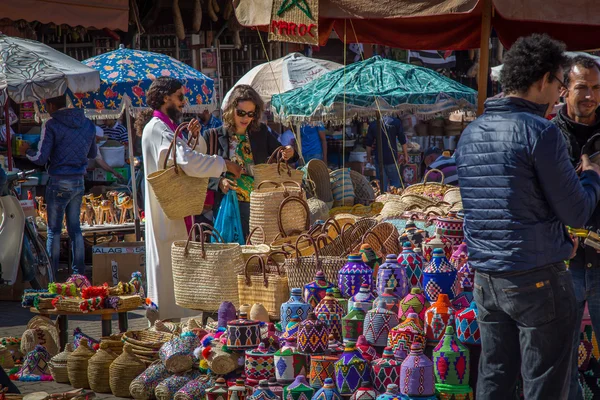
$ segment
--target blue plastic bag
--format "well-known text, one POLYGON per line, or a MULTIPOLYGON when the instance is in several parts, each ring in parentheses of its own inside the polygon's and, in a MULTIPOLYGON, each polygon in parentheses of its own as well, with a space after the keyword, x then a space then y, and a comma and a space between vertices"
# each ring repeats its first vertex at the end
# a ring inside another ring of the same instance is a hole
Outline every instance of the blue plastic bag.
MULTIPOLYGON (((225 243, 238 243, 241 245, 245 244, 244 239, 239 208, 237 194, 234 190, 229 190, 222 200, 214 225, 215 230, 219 232, 222 238, 225 243)), ((213 235, 211 238, 211 242, 215 242, 216 240, 213 235)))

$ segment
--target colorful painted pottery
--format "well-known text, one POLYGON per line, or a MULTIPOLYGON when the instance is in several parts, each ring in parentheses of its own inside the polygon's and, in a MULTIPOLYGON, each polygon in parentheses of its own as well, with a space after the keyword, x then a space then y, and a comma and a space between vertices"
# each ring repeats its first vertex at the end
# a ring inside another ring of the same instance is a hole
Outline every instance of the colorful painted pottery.
POLYGON ((404 321, 390 331, 389 336, 388 345, 393 349, 396 359, 401 362, 408 356, 412 343, 418 342, 425 346, 425 334, 423 326, 416 313, 411 313, 404 321))
POLYGON ((347 315, 342 318, 342 335, 344 340, 357 340, 359 336, 363 333, 364 322, 366 313, 362 307, 363 303, 353 302, 353 307, 347 315))
POLYGON ((313 396, 315 391, 309 384, 306 380, 305 375, 300 375, 296 377, 293 383, 286 387, 284 387, 284 400, 311 400, 313 396))
POLYGON ((436 230, 435 235, 425 240, 422 245, 423 256, 428 264, 433 257, 433 251, 438 248, 442 249, 445 255, 448 259, 452 256, 453 252, 453 244, 450 240, 443 237, 440 230, 436 230))
POLYGON ((448 326, 442 339, 433 351, 433 356, 434 372, 436 380, 436 387, 439 391, 437 385, 440 384, 455 386, 468 386, 470 375, 470 353, 466 346, 459 341, 452 326, 448 326))
POLYGON ((410 293, 400 300, 399 310, 398 314, 400 321, 404 321, 410 313, 416 313, 420 321, 423 323, 425 319, 425 313, 430 304, 423 292, 420 288, 412 288, 410 293))
POLYGON ((314 313, 309 313, 308 318, 300 323, 297 342, 298 349, 301 353, 310 354, 324 354, 326 351, 328 346, 329 330, 327 323, 318 319, 314 313))
POLYGON ((258 321, 268 323, 270 322, 270 319, 269 314, 267 310, 262 303, 255 303, 251 308, 249 316, 250 320, 258 321))
POLYGON ((218 312, 218 325, 217 323, 218 328, 226 328, 229 321, 235 320, 237 315, 236 309, 233 303, 228 301, 223 301, 219 307, 218 312))
POLYGON ((343 310, 339 303, 333 296, 333 290, 328 288, 325 298, 315 307, 314 312, 318 319, 326 323, 331 334, 337 339, 341 339, 342 337, 341 321, 344 314, 343 310))
MULTIPOLYGON (((405 268, 406 276, 408 280, 409 289, 414 287, 423 288, 423 278, 422 274, 423 270, 423 265, 421 257, 412 248, 409 242, 404 242, 402 251, 397 258, 397 263, 405 268)), ((399 296, 403 297, 407 294, 399 296)))
POLYGON ((335 285, 332 283, 327 281, 323 272, 324 271, 317 271, 315 277, 314 281, 304 286, 304 290, 303 295, 305 302, 313 309, 317 306, 320 301, 325 297, 327 289, 332 289, 335 285))
POLYGON ((468 250, 466 242, 462 242, 456 249, 452 254, 452 255, 449 259, 450 263, 458 270, 467 262, 468 258, 468 250))
POLYGON ((345 347, 341 341, 336 340, 333 336, 334 335, 330 335, 329 338, 327 354, 335 357, 335 356, 339 357, 344 352, 345 348, 345 347))
MULTIPOLYGON (((392 288, 395 295, 399 298, 405 297, 410 290, 407 266, 400 264, 395 254, 391 254, 386 257, 386 261, 380 265, 378 273, 376 286, 378 294, 383 294, 386 288, 392 288)), ((413 255, 413 262, 417 257, 413 255)), ((404 243, 410 247, 410 243, 404 243)))
POLYGON ((308 364, 307 356, 298 352, 297 344, 295 338, 293 338, 285 341, 284 345, 276 352, 274 357, 275 367, 275 376, 278 382, 284 384, 290 384, 299 375, 306 375, 308 364))
POLYGON ((342 297, 341 293, 338 287, 335 287, 331 290, 333 290, 333 297, 337 300, 343 311, 343 315, 346 315, 348 311, 348 299, 342 297))
POLYGON ((279 400, 283 400, 283 386, 282 386, 277 382, 275 378, 271 378, 270 380, 269 378, 269 388, 276 396, 279 400))
POLYGON ((394 293, 393 288, 385 288, 383 293, 376 298, 373 303, 373 309, 378 307, 387 309, 397 315, 399 311, 399 305, 400 299, 394 293))
POLYGON ((372 308, 372 304, 376 297, 372 292, 371 288, 367 284, 363 284, 360 289, 358 293, 350 298, 348 302, 348 312, 350 312, 356 303, 360 303, 362 308, 365 313, 372 308))
POLYGON ((365 382, 350 396, 350 400, 376 400, 378 393, 373 387, 372 382, 365 382))
POLYGON ((463 310, 456 315, 456 329, 458 338, 462 343, 474 345, 481 345, 480 329, 477 321, 478 311, 477 306, 475 301, 472 301, 469 307, 463 310))
POLYGON ((310 383, 311 387, 316 388, 320 388, 324 386, 327 379, 335 379, 335 363, 339 360, 339 356, 324 355, 320 356, 310 356, 310 383))
POLYGON ((474 296, 473 292, 463 292, 459 294, 451 301, 451 303, 456 312, 457 313, 458 313, 465 309, 469 307, 474 298, 474 296))
POLYGON ((341 395, 351 395, 366 382, 370 382, 371 375, 369 362, 364 359, 360 352, 356 347, 356 342, 348 341, 344 352, 340 358, 335 364, 335 375, 336 385, 341 395))
POLYGON ((432 396, 435 394, 433 362, 423 354, 423 344, 416 342, 411 345, 411 350, 407 358, 403 361, 401 366, 400 391, 403 395, 424 397, 427 396, 432 396))
POLYGON ((326 378, 321 388, 317 390, 312 399, 313 400, 342 400, 342 398, 338 391, 334 382, 332 378, 326 378))
POLYGON ((469 262, 466 262, 457 269, 457 275, 456 280, 454 284, 454 291, 457 295, 464 292, 473 292, 474 278, 475 271, 470 266, 469 262))
POLYGON ((399 323, 397 312, 393 312, 385 308, 377 307, 366 313, 363 330, 363 333, 368 342, 374 346, 381 347, 386 346, 388 341, 388 336, 392 328, 396 327, 399 323))
POLYGON ((238 320, 228 321, 227 330, 228 335, 227 340, 227 347, 232 350, 241 350, 252 349, 258 346, 261 340, 260 325, 258 321, 248 320, 245 313, 240 313, 240 317, 238 320))
POLYGON ((248 396, 248 400, 277 400, 277 395, 269 389, 269 384, 267 380, 261 380, 258 385, 254 390, 253 395, 248 396))
POLYGON ((215 383, 214 386, 206 390, 206 396, 207 400, 227 400, 228 389, 227 384, 224 378, 218 378, 215 383))
POLYGON ((302 299, 302 289, 298 288, 293 288, 291 291, 290 299, 286 302, 282 304, 280 309, 281 321, 282 324, 287 324, 292 317, 296 317, 302 320, 306 319, 309 313, 312 309, 310 305, 302 299))
POLYGON ((361 334, 356 342, 356 346, 365 360, 371 362, 379 357, 375 349, 367 340, 364 335, 361 334))
POLYGON ((429 343, 437 344, 443 337, 447 326, 455 326, 455 311, 451 304, 447 294, 441 294, 436 302, 434 302, 426 312, 425 325, 425 332, 426 338, 429 343))
POLYGON ((376 400, 393 400, 399 398, 400 398, 400 393, 398 385, 394 384, 388 384, 385 391, 376 398, 376 400))
POLYGON ((288 322, 285 327, 285 329, 281 335, 281 338, 285 340, 288 339, 297 339, 298 334, 300 325, 301 323, 300 319, 297 317, 292 317, 288 322))
POLYGON ((447 259, 441 249, 435 249, 433 253, 433 258, 426 266, 423 273, 424 278, 423 281, 425 295, 430 302, 434 302, 441 293, 446 294, 451 299, 455 298, 454 288, 454 283, 456 279, 457 272, 447 259))
POLYGON ((257 382, 264 379, 265 380, 275 376, 275 363, 274 359, 275 353, 269 351, 269 350, 264 343, 260 343, 258 348, 245 351, 245 372, 246 378, 257 382))
POLYGON ((463 242, 464 238, 464 234, 463 229, 464 221, 461 217, 460 219, 455 212, 450 212, 447 217, 438 217, 436 220, 436 229, 441 231, 442 236, 446 238, 452 242, 453 246, 459 246, 463 242))
POLYGON ((236 379, 235 384, 231 386, 229 386, 227 396, 227 400, 247 400, 248 395, 252 393, 252 390, 246 386, 244 379, 236 379))
POLYGON ((386 347, 383 352, 382 358, 376 360, 371 363, 372 371, 372 380, 374 387, 378 392, 383 393, 389 384, 398 384, 400 381, 401 367, 401 363, 395 359, 394 352, 391 347, 386 347))
POLYGON ((364 263, 360 254, 350 254, 348 257, 347 263, 340 269, 338 279, 338 284, 342 297, 349 298, 358 293, 362 284, 367 284, 371 289, 373 286, 373 270, 365 263, 364 263))

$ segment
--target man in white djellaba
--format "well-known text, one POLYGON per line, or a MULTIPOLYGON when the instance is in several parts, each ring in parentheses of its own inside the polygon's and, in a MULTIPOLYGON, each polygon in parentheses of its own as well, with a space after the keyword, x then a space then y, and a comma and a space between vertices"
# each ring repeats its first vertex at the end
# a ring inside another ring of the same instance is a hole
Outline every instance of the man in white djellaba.
MULTIPOLYGON (((145 111, 137 118, 136 125, 139 136, 141 131, 142 148, 145 176, 145 235, 146 253, 147 295, 158 307, 159 319, 175 320, 198 313, 178 306, 175 301, 171 259, 171 247, 174 241, 187 239, 186 221, 168 219, 157 200, 152 188, 148 183, 147 176, 162 168, 185 104, 184 88, 180 81, 167 77, 159 77, 152 83, 146 94, 146 101, 151 110, 145 111)), ((241 170, 239 166, 220 157, 207 155, 207 146, 202 136, 198 137, 200 130, 200 125, 195 118, 188 126, 188 134, 198 138, 195 148, 190 148, 184 138, 176 141, 176 153, 177 165, 189 176, 201 178, 219 177, 223 172, 228 171, 239 177, 241 170)))

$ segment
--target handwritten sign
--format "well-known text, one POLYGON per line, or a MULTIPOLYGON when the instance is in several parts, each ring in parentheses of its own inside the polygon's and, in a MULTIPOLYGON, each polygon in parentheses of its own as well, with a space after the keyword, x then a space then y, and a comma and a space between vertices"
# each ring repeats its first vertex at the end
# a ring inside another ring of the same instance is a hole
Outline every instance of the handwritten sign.
POLYGON ((318 45, 318 0, 274 0, 272 9, 271 24, 269 30, 269 40, 318 45))

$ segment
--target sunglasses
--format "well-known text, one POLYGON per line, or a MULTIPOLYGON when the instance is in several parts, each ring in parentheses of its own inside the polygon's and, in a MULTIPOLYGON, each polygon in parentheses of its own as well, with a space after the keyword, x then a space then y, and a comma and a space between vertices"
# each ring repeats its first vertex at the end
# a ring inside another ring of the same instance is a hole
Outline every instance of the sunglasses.
POLYGON ((236 108, 236 113, 238 117, 243 117, 247 116, 251 118, 255 118, 257 116, 257 112, 253 111, 247 112, 243 110, 237 109, 236 108))
POLYGON ((568 89, 568 88, 565 84, 563 80, 562 80, 556 76, 553 77, 558 81, 561 86, 560 85, 559 89, 568 89))

